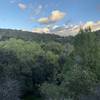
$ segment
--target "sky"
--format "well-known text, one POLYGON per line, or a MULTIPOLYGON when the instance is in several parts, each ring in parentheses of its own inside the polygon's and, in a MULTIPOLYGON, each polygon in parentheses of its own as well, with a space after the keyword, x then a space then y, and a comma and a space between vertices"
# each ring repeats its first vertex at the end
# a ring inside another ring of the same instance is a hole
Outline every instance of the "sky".
POLYGON ((60 35, 75 35, 77 32, 80 26, 85 27, 90 26, 88 25, 92 26, 93 30, 95 30, 100 29, 100 0, 0 0, 0 28, 15 29, 19 29, 24 31, 28 31, 46 33, 54 33, 60 35))

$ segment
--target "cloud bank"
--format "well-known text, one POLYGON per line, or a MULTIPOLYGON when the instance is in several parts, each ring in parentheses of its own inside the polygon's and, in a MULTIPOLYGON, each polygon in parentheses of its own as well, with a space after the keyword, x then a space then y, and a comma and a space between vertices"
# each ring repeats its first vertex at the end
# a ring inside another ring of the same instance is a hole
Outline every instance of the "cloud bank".
POLYGON ((32 32, 43 33, 47 33, 54 34, 62 36, 73 36, 77 35, 80 29, 81 28, 86 29, 84 28, 91 27, 92 31, 95 31, 100 30, 100 21, 95 22, 91 21, 89 21, 87 22, 82 24, 72 25, 68 25, 58 26, 56 25, 52 27, 38 28, 33 29, 32 32))

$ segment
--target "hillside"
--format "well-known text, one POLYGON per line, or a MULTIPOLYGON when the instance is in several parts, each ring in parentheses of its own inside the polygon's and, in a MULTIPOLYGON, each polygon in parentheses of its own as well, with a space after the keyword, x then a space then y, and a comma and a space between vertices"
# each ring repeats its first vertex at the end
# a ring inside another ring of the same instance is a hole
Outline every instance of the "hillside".
POLYGON ((47 34, 43 33, 45 34, 41 33, 36 33, 25 31, 18 30, 4 29, 0 29, 0 40, 5 40, 11 38, 21 39, 29 41, 34 41, 41 42, 39 41, 44 42, 48 42, 52 41, 64 43, 67 42, 71 42, 73 38, 72 36, 71 38, 71 36, 67 38, 68 37, 61 37, 57 35, 51 34, 47 34))
POLYGON ((81 30, 77 36, 73 37, 62 37, 54 35, 46 34, 40 34, 28 32, 24 32, 19 30, 0 29, 0 99, 3 100, 66 100, 99 100, 100 96, 100 42, 100 31, 95 32, 91 32, 91 30, 81 30))

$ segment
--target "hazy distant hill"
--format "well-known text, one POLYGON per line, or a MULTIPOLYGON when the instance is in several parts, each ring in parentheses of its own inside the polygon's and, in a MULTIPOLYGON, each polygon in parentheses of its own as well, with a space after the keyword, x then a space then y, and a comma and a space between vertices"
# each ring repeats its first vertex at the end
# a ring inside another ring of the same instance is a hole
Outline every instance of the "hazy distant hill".
POLYGON ((52 34, 48 34, 42 33, 43 34, 36 33, 25 31, 18 30, 4 29, 0 29, 0 40, 5 40, 11 38, 15 38, 22 39, 28 41, 34 41, 32 40, 39 42, 41 41, 46 42, 54 41, 63 43, 72 41, 73 37, 69 36, 71 37, 61 37, 57 35, 52 34))

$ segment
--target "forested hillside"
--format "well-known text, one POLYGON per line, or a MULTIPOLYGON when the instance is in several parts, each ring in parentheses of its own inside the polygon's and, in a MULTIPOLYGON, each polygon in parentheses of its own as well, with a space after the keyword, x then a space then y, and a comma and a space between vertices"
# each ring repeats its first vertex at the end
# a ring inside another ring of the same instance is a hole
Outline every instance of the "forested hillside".
POLYGON ((42 33, 37 33, 39 34, 35 33, 26 31, 17 30, 5 29, 7 30, 3 29, 0 29, 0 40, 6 40, 10 38, 23 39, 21 40, 29 41, 44 42, 48 42, 53 41, 63 43, 71 41, 69 42, 71 42, 73 37, 71 36, 67 38, 68 37, 61 37, 57 35, 54 35, 53 33, 53 35, 49 33, 50 34, 42 33))
POLYGON ((94 32, 90 32, 92 31, 88 29, 84 30, 80 30, 79 34, 74 37, 62 37, 54 35, 46 34, 38 34, 34 33, 15 30, 10 30, 0 29, 0 100, 100 100, 100 31, 94 32))

